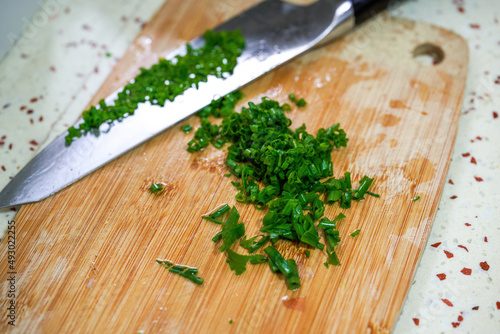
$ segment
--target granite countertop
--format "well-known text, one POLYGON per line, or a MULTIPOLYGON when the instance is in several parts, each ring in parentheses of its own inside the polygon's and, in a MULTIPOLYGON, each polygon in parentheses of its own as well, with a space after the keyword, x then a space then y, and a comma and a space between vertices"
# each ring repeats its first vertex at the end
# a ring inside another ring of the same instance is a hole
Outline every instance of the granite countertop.
MULTIPOLYGON (((500 184, 500 151, 497 144, 500 140, 500 8, 498 0, 416 0, 389 8, 390 14, 437 25, 458 33, 468 42, 470 57, 469 71, 459 127, 447 179, 431 233, 399 319, 393 333, 500 333, 500 229, 499 218, 500 184)), ((16 42, 0 63, 0 189, 42 148, 76 121, 84 108, 142 27, 162 4, 161 0, 125 0, 111 1, 46 0, 24 28, 16 42)), ((0 230, 5 231, 8 220, 13 219, 18 208, 0 209, 0 230)))

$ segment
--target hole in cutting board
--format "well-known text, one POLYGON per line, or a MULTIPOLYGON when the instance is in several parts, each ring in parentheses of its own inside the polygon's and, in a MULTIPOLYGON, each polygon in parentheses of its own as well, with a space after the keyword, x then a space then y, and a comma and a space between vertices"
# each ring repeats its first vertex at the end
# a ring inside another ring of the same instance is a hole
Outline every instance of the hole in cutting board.
POLYGON ((439 47, 433 44, 429 43, 425 43, 416 47, 413 51, 413 56, 414 60, 423 65, 431 66, 432 65, 436 65, 442 62, 445 56, 444 51, 439 47))

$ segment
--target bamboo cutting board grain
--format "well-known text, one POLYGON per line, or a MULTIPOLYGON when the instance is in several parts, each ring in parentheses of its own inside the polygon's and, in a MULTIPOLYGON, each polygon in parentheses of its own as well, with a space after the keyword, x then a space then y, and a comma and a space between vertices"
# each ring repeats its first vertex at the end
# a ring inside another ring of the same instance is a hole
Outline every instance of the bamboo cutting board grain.
MULTIPOLYGON (((458 122, 469 57, 466 44, 458 35, 436 27, 382 15, 335 43, 312 51, 245 87, 245 103, 267 96, 285 103, 290 92, 309 101, 306 108, 289 113, 294 128, 305 122, 310 133, 339 121, 350 139, 347 147, 333 152, 334 174, 338 177, 349 169, 355 186, 364 173, 375 178, 373 192, 381 194, 380 198, 369 197, 344 211, 336 205, 327 208, 325 215, 332 218, 342 211, 348 216, 339 226, 342 241, 337 249, 342 266, 326 268, 322 265, 326 258, 323 252, 312 250, 309 260, 295 244, 279 243, 278 250, 297 261, 302 287, 297 291, 289 291, 283 278, 271 273, 267 265, 251 265, 239 278, 230 269, 211 239, 221 228, 199 217, 222 203, 236 204, 250 236, 257 234, 264 213, 234 201, 235 190, 230 183, 224 163, 225 152, 211 148, 194 155, 184 151, 190 138, 175 127, 59 193, 39 203, 23 206, 16 218, 16 331, 24 333, 138 333, 211 333, 220 332, 243 333, 345 333, 388 332, 392 328, 404 299, 432 223, 445 179, 458 122), (154 262, 158 258, 196 267, 206 282, 201 287, 170 273, 154 262), (444 50, 444 59, 438 65, 421 65, 412 55, 416 47, 428 43, 444 50), (159 196, 152 196, 147 189, 152 182, 166 182, 166 190, 159 196), (355 239, 348 234, 358 228, 362 231, 355 239)), ((214 1, 175 1, 166 3, 134 42, 94 99, 94 103, 133 77, 139 66, 149 66, 157 58, 250 5, 241 1, 224 6, 214 1)), ((2 291, 7 291, 6 237, 1 246, 2 291)), ((0 297, 4 313, 10 300, 4 292, 0 297)), ((180 124, 200 124, 193 116, 180 124)), ((0 323, 1 331, 12 330, 5 320, 0 323)))

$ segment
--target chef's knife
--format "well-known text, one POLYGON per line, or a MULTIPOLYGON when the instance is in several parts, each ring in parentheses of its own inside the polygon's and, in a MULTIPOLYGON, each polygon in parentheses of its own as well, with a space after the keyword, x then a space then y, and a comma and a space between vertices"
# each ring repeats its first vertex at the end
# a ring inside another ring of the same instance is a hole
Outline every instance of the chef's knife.
MULTIPOLYGON (((65 133, 58 137, 30 161, 11 181, 0 194, 0 208, 39 201, 53 194, 78 180, 209 104, 213 99, 232 92, 309 49, 315 46, 326 43, 344 34, 371 16, 387 7, 389 0, 321 0, 306 6, 300 6, 276 0, 269 0, 260 3, 215 28, 216 31, 240 29, 246 41, 245 48, 232 75, 224 79, 212 77, 205 83, 200 83, 198 89, 190 88, 172 102, 167 102, 164 107, 154 106, 148 103, 140 104, 134 115, 114 125, 110 131, 103 131, 97 136, 90 134, 76 140, 69 146, 65 145, 65 133)), ((195 48, 202 46, 204 42, 201 36, 189 42, 195 48)), ((185 46, 173 52, 168 58, 185 53, 185 46)), ((118 91, 106 98, 106 103, 111 104, 118 91)))

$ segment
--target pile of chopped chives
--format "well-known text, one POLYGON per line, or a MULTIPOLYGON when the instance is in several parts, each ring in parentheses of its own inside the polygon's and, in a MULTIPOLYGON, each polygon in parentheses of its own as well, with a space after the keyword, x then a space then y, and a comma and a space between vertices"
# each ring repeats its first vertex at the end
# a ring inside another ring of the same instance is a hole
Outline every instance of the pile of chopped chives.
MULTIPOLYGON (((222 225, 222 231, 216 234, 212 240, 216 242, 223 240, 219 250, 225 253, 230 268, 238 275, 245 271, 247 262, 254 264, 268 262, 273 272, 283 274, 290 289, 294 290, 301 286, 296 265, 294 259, 285 259, 274 246, 267 246, 264 251, 268 258, 263 255, 241 255, 230 248, 241 238, 240 245, 251 254, 270 242, 274 245, 280 240, 295 241, 311 247, 326 251, 327 259, 324 266, 341 264, 334 248, 341 240, 336 224, 346 216, 341 213, 333 220, 323 216, 326 205, 338 204, 343 209, 350 208, 352 201, 363 200, 365 195, 379 196, 368 191, 374 179, 367 176, 362 176, 357 188, 353 188, 349 171, 339 178, 333 178, 332 151, 346 146, 348 139, 338 123, 326 128, 319 129, 315 136, 307 132, 305 124, 294 130, 290 129, 292 123, 285 113, 291 109, 288 104, 281 105, 276 101, 264 97, 258 105, 251 102, 238 113, 234 112, 234 106, 242 97, 241 92, 234 92, 215 101, 197 114, 201 119, 201 125, 188 145, 188 152, 201 151, 211 144, 218 149, 226 143, 230 143, 225 163, 229 170, 239 180, 231 182, 239 191, 235 199, 242 203, 251 203, 259 210, 268 209, 263 219, 260 235, 247 239, 244 224, 239 222, 239 214, 235 207, 224 206, 203 218, 222 225), (209 117, 222 118, 222 125, 212 124, 209 117), (219 217, 229 211, 229 216, 224 222, 219 217), (318 230, 322 231, 326 243, 322 243, 318 230)), ((351 235, 358 235, 359 229, 351 235)))

